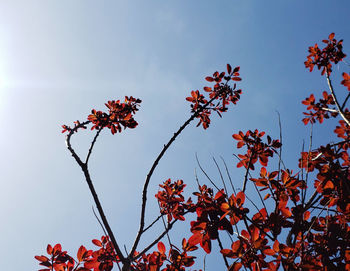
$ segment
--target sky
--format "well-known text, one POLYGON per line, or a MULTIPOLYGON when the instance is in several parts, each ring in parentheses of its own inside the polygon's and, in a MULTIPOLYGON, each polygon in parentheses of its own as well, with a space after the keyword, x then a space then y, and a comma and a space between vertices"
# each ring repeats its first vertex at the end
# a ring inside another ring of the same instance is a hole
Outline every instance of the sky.
MULTIPOLYGON (((2 270, 40 270, 34 256, 44 254, 47 244, 61 243, 63 248, 74 255, 81 244, 93 249, 91 240, 100 237, 103 233, 92 211, 93 202, 81 171, 66 148, 61 126, 77 120, 85 120, 93 108, 103 111, 105 101, 121 99, 127 94, 142 99, 140 110, 135 117, 139 124, 137 128, 112 136, 109 131, 104 131, 98 140, 90 161, 91 174, 101 201, 118 241, 130 249, 138 227, 143 182, 153 162, 163 145, 190 115, 190 104, 184 100, 192 90, 202 89, 208 83, 203 79, 217 70, 224 71, 227 63, 241 67, 242 82, 238 85, 243 91, 242 100, 220 118, 213 116, 211 127, 205 131, 192 125, 184 131, 165 155, 153 176, 148 196, 147 222, 157 216, 157 206, 154 197, 158 190, 158 184, 169 178, 173 180, 182 179, 187 184, 188 196, 196 187, 194 172, 196 168, 201 183, 208 182, 199 171, 195 156, 196 152, 203 167, 213 179, 219 181, 219 175, 212 158, 225 159, 236 186, 241 188, 243 172, 235 167, 237 162, 232 154, 238 153, 231 134, 252 129, 264 130, 274 138, 279 137, 278 111, 281 117, 283 140, 283 159, 290 168, 297 170, 297 158, 304 144, 309 145, 310 127, 302 124, 304 106, 300 102, 312 93, 319 94, 328 87, 319 72, 310 73, 304 67, 308 47, 336 32, 336 39, 344 39, 344 52, 350 54, 349 0, 332 1, 257 1, 193 1, 119 1, 63 0, 31 1, 1 0, 0 5, 0 147, 1 155, 0 186, 0 230, 2 270)), ((80 154, 85 155, 93 134, 85 130, 74 137, 72 143, 80 154)), ((332 124, 313 126, 313 145, 325 143, 329 138, 332 124)), ((216 253, 205 256, 207 270, 225 269, 222 260, 216 253)), ((190 237, 188 224, 177 226, 171 236, 179 245, 182 237, 190 237)), ((337 65, 334 70, 334 85, 341 97, 340 73, 349 70, 347 66, 337 65)), ((144 237, 141 245, 145 245, 161 230, 160 226, 144 237)), ((203 268, 203 259, 201 255, 195 268, 203 268)))

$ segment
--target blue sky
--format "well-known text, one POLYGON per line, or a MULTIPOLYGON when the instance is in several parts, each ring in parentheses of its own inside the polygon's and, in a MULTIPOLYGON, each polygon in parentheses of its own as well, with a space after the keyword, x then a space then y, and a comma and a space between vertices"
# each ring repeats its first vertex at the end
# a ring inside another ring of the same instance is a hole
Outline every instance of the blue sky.
MULTIPOLYGON (((224 70, 227 63, 241 67, 243 99, 221 119, 213 117, 211 128, 206 132, 192 124, 172 146, 154 174, 149 194, 148 222, 158 213, 153 195, 157 192, 157 185, 168 178, 185 180, 189 189, 195 187, 194 169, 198 167, 195 160, 195 152, 210 175, 219 179, 211 157, 224 156, 237 187, 241 187, 242 171, 235 169, 236 162, 231 154, 237 153, 231 134, 257 128, 275 137, 279 134, 276 109, 281 115, 284 144, 284 160, 289 167, 296 169, 296 155, 300 152, 303 140, 308 144, 310 129, 302 124, 302 101, 310 92, 319 93, 328 86, 318 72, 310 74, 304 67, 308 46, 318 43, 332 32, 344 40, 344 51, 350 54, 349 1, 156 1, 4 1, 0 3, 0 128, 1 169, 0 174, 0 215, 2 219, 0 230, 2 270, 37 270, 38 266, 34 256, 44 253, 47 244, 61 243, 73 255, 81 244, 92 248, 90 240, 101 236, 102 232, 91 210, 93 203, 81 172, 66 149, 60 125, 69 124, 78 119, 84 120, 92 108, 104 109, 104 102, 130 95, 144 100, 136 117, 139 127, 114 136, 106 131, 100 137, 90 162, 91 173, 110 222, 120 243, 130 247, 137 231, 143 181, 154 159, 175 130, 189 117, 190 106, 185 100, 192 90, 200 89, 207 84, 203 78, 217 70, 224 70)), ((73 143, 82 154, 87 150, 91 134, 84 132, 74 138, 73 143)), ((314 126, 314 144, 325 142, 331 126, 314 126)), ((213 254, 207 256, 207 270, 213 270, 220 258, 213 254)), ((339 65, 335 69, 335 78, 349 67, 339 65)), ((186 237, 190 236, 189 229, 180 227, 186 237)), ((152 239, 154 232, 146 236, 145 242, 152 239)), ((339 81, 335 81, 335 87, 340 89, 339 81)), ((202 268, 202 260, 196 268, 202 268)), ((173 233, 173 239, 180 235, 173 233)))

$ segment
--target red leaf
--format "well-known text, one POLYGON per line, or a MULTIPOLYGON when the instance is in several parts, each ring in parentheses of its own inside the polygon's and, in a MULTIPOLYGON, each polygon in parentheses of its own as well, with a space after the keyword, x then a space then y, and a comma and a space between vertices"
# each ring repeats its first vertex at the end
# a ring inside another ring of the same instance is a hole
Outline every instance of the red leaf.
POLYGON ((56 244, 53 249, 53 253, 57 252, 61 252, 62 250, 62 248, 60 244, 56 244))
POLYGON ((232 137, 237 140, 241 141, 243 139, 241 135, 237 134, 233 134, 232 137))
POLYGON ((94 239, 93 241, 92 239, 92 243, 99 247, 102 247, 103 246, 100 240, 94 239))
POLYGON ((84 258, 84 253, 87 251, 85 247, 84 246, 80 246, 80 248, 78 250, 77 254, 77 258, 79 262, 82 262, 84 258))
POLYGON ((256 239, 257 241, 259 237, 259 229, 256 227, 254 227, 254 229, 252 233, 252 239, 255 243, 256 239))
POLYGON ((228 249, 223 249, 219 251, 223 254, 223 256, 227 257, 231 257, 235 255, 233 254, 232 250, 228 249))
POLYGON ((292 213, 288 210, 290 209, 284 208, 280 208, 281 212, 282 212, 283 216, 287 217, 287 218, 292 216, 292 213))
POLYGON ((193 234, 188 240, 188 243, 191 245, 197 245, 200 241, 201 243, 202 237, 203 236, 199 233, 195 233, 197 234, 193 234))
POLYGON ((233 73, 237 73, 240 69, 239 65, 238 67, 236 67, 234 68, 233 73))
POLYGON ((159 242, 157 246, 158 247, 158 251, 162 254, 165 254, 166 250, 165 245, 161 242, 159 242))
POLYGON ((52 247, 49 243, 47 247, 47 252, 50 256, 52 253, 52 247))
POLYGON ((235 81, 240 81, 243 80, 239 77, 232 77, 232 80, 235 81))
POLYGON ((310 216, 310 212, 309 211, 305 211, 307 212, 304 212, 303 218, 306 222, 308 220, 310 216))
POLYGON ((271 256, 275 254, 275 251, 272 249, 265 249, 263 252, 263 253, 271 256))
POLYGON ((274 244, 273 245, 273 249, 277 252, 279 252, 279 244, 278 240, 275 240, 274 244))
POLYGON ((38 261, 45 262, 50 260, 45 256, 41 255, 43 256, 35 256, 35 260, 36 258, 38 261))
POLYGON ((265 198, 264 196, 264 200, 268 199, 269 197, 270 199, 271 194, 267 193, 269 194, 266 194, 265 198))
POLYGON ((231 74, 232 68, 230 64, 227 64, 227 68, 228 74, 231 74))
POLYGON ((324 189, 334 189, 334 185, 331 181, 327 181, 326 185, 322 188, 324 189))
POLYGON ((239 206, 243 205, 243 204, 245 201, 245 195, 243 191, 241 191, 237 193, 236 198, 237 205, 239 206))
POLYGON ((214 78, 208 76, 208 77, 205 78, 207 81, 212 82, 214 81, 214 78))

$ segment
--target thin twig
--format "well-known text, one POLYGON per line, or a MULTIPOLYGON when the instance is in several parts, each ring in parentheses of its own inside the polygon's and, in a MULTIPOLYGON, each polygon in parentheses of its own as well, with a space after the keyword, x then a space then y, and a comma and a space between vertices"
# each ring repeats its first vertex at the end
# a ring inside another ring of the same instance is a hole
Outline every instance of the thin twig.
POLYGON ((331 112, 334 113, 338 113, 338 110, 329 108, 322 107, 321 109, 325 111, 331 112))
POLYGON ((216 185, 211 179, 202 167, 200 163, 196 152, 196 160, 198 165, 202 172, 207 178, 212 185, 219 191, 220 190, 216 185))
POLYGON ((137 259, 147 252, 150 249, 162 239, 169 231, 177 220, 175 220, 168 224, 168 225, 167 229, 161 234, 149 245, 143 250, 131 259, 131 261, 133 261, 137 259))
MULTIPOLYGON (((302 195, 302 206, 304 206, 305 202, 305 198, 307 190, 307 185, 306 183, 306 188, 301 191, 302 195)), ((301 179, 304 180, 304 168, 305 167, 301 166, 301 179)), ((305 142, 303 139, 302 145, 302 149, 301 153, 303 153, 305 149, 305 142)), ((301 165, 303 165, 303 157, 302 155, 300 159, 301 161, 301 165)))
POLYGON ((203 260, 203 271, 207 270, 206 269, 206 258, 207 254, 205 254, 203 260))
POLYGON ((342 105, 341 109, 344 110, 344 106, 345 107, 347 102, 350 97, 350 92, 349 92, 342 105))
MULTIPOLYGON (((218 234, 217 239, 218 243, 221 250, 225 249, 223 247, 223 246, 219 237, 219 236, 218 234)), ((222 256, 224 260, 226 267, 229 268, 229 265, 226 257, 222 254, 222 256)))
MULTIPOLYGON (((251 219, 247 216, 244 216, 245 220, 244 220, 246 224, 246 221, 247 219, 250 223, 251 223, 260 230, 263 231, 266 236, 270 238, 270 240, 275 241, 275 237, 274 239, 273 237, 268 234, 270 233, 264 232, 264 229, 265 228, 262 228, 251 219)), ((248 230, 250 234, 251 236, 251 234, 250 230, 248 230)))
POLYGON ((259 190, 257 187, 256 183, 254 181, 254 186, 259 196, 260 200, 262 203, 265 209, 266 210, 267 210, 266 206, 259 190))
POLYGON ((86 166, 87 165, 91 154, 94 146, 96 142, 97 138, 102 130, 103 129, 101 126, 100 130, 99 128, 94 138, 93 139, 93 140, 89 149, 88 152, 85 162, 86 166))
POLYGON ((170 139, 167 144, 165 144, 163 148, 157 157, 154 161, 152 166, 150 170, 147 175, 144 185, 142 195, 142 203, 139 229, 130 253, 130 255, 133 255, 139 243, 141 236, 143 232, 145 222, 145 216, 147 200, 147 189, 154 171, 167 150, 176 139, 187 126, 202 112, 220 95, 226 90, 225 86, 227 85, 227 81, 226 84, 223 88, 223 91, 218 91, 216 95, 208 101, 205 105, 201 106, 199 110, 193 113, 188 120, 184 122, 184 123, 174 134, 170 139))
POLYGON ((198 189, 200 187, 200 183, 199 182, 196 168, 195 167, 194 171, 196 182, 198 186, 198 189))
POLYGON ((225 161, 221 155, 220 157, 222 160, 224 164, 226 171, 227 174, 232 188, 234 194, 236 197, 236 192, 234 187, 233 184, 231 177, 229 173, 227 165, 225 161))
POLYGON ((87 122, 81 123, 71 130, 70 131, 66 138, 66 144, 68 149, 73 157, 81 168, 83 172, 90 191, 92 195, 97 208, 105 228, 107 231, 108 235, 110 238, 117 255, 122 262, 123 264, 127 261, 123 254, 122 253, 119 247, 112 231, 110 227, 101 204, 99 200, 95 189, 87 167, 87 164, 83 163, 79 156, 76 153, 71 144, 70 140, 72 135, 80 128, 81 128, 90 123, 90 121, 85 121, 87 122))
POLYGON ((326 207, 328 208, 328 206, 327 206, 332 199, 334 198, 332 196, 329 200, 317 216, 311 224, 305 235, 309 235, 308 234, 311 230, 317 218, 319 218, 319 217, 323 211, 324 211, 326 207))
POLYGON ((246 189, 246 185, 248 180, 248 176, 252 160, 254 153, 254 149, 251 153, 247 168, 246 167, 246 172, 244 177, 244 181, 242 190, 244 193, 246 189))
POLYGON ((326 69, 326 76, 328 85, 331 92, 331 94, 336 105, 338 112, 346 123, 347 123, 348 126, 350 126, 350 122, 345 115, 343 111, 341 106, 340 106, 335 94, 330 77, 329 78, 327 67, 326 69))
POLYGON ((92 210, 94 215, 101 227, 103 231, 105 236, 107 236, 106 230, 105 229, 102 223, 95 212, 94 208, 92 205, 92 210))
POLYGON ((164 214, 160 214, 149 226, 145 227, 146 228, 142 231, 145 232, 155 224, 163 215, 164 214))
POLYGON ((212 157, 215 164, 219 172, 221 180, 222 180, 223 186, 227 197, 228 197, 228 193, 225 183, 223 176, 219 167, 214 157, 212 157))
POLYGON ((279 132, 279 135, 281 146, 279 150, 279 154, 278 157, 279 155, 278 170, 278 176, 277 178, 279 181, 280 177, 281 166, 282 158, 282 145, 283 147, 282 142, 282 127, 281 122, 280 115, 279 111, 276 110, 276 111, 278 115, 279 132))
MULTIPOLYGON (((170 237, 168 233, 168 231, 166 234, 170 248, 172 245, 172 241, 171 243, 170 237)), ((163 224, 165 231, 167 228, 165 221, 163 216, 161 217, 163 224)), ((159 202, 158 200, 158 204, 160 211, 161 209, 159 202)), ((169 223, 168 224, 169 226, 169 223)))

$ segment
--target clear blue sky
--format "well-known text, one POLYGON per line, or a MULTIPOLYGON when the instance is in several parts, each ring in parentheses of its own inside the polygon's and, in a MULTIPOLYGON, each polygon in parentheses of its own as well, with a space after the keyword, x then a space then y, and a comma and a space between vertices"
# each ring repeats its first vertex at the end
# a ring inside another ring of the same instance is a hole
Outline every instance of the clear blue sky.
MULTIPOLYGON (((108 131, 102 134, 91 159, 91 173, 102 202, 118 240, 129 248, 136 234, 140 209, 142 184, 153 160, 171 135, 189 115, 189 104, 185 100, 192 90, 201 89, 206 83, 203 78, 215 71, 224 69, 227 63, 241 68, 243 96, 241 102, 221 119, 214 117, 210 130, 204 131, 192 125, 171 148, 155 172, 149 194, 148 221, 158 214, 153 195, 157 192, 157 185, 168 178, 185 180, 189 188, 195 187, 194 171, 196 167, 195 152, 199 155, 204 167, 213 178, 219 179, 211 157, 225 157, 235 182, 240 188, 242 171, 235 169, 236 162, 231 154, 237 153, 231 135, 237 131, 258 128, 278 138, 277 109, 281 115, 285 145, 284 159, 289 167, 297 169, 296 155, 300 152, 303 140, 308 144, 309 129, 301 123, 303 107, 300 102, 311 92, 319 93, 326 88, 326 83, 318 72, 311 74, 303 67, 308 47, 335 32, 337 38, 344 38, 344 51, 350 54, 350 1, 276 1, 79 1, 27 1, 3 0, 0 4, 0 143, 1 159, 0 182, 0 241, 1 269, 10 271, 37 270, 38 266, 34 256, 44 253, 48 243, 54 244, 59 242, 74 255, 81 244, 92 248, 90 240, 101 236, 102 232, 91 210, 93 203, 81 172, 66 149, 60 125, 84 119, 92 108, 103 109, 105 101, 131 95, 143 99, 141 108, 135 117, 139 122, 138 128, 113 137, 108 131)), ((90 133, 83 133, 72 140, 81 153, 86 152, 90 133)), ((315 143, 324 142, 329 131, 328 125, 314 127, 315 143)), ((207 270, 212 270, 221 259, 214 255, 207 255, 207 270)), ((339 66, 338 74, 349 67, 339 66)), ((150 233, 145 240, 150 240, 155 233, 150 233)), ((191 236, 188 229, 182 235, 191 236)), ((203 268, 201 260, 197 268, 203 268)))

